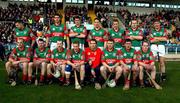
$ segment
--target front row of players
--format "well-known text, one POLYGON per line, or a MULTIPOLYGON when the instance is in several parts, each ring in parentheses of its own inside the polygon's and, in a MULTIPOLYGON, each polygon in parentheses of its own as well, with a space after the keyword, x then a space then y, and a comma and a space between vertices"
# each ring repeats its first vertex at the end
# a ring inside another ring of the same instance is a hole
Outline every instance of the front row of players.
POLYGON ((33 71, 39 68, 40 72, 39 81, 39 85, 44 85, 45 81, 49 84, 51 84, 54 77, 58 78, 58 80, 62 85, 62 83, 67 86, 71 83, 71 79, 70 79, 72 71, 77 71, 79 75, 80 79, 80 86, 83 86, 85 83, 85 81, 94 81, 96 89, 100 89, 106 87, 110 74, 114 74, 112 81, 115 85, 121 76, 124 75, 124 85, 123 89, 127 91, 130 87, 130 80, 131 80, 133 85, 137 85, 136 81, 139 75, 140 86, 144 88, 144 71, 147 71, 151 73, 151 78, 155 81, 156 71, 153 54, 149 48, 150 46, 148 42, 144 41, 142 42, 142 46, 141 50, 137 51, 131 47, 131 40, 126 40, 124 44, 124 48, 120 50, 116 50, 114 47, 114 41, 110 39, 107 42, 107 47, 102 52, 97 46, 97 42, 93 39, 89 41, 89 47, 84 50, 84 51, 79 48, 79 42, 75 41, 72 45, 74 49, 68 50, 63 47, 63 41, 57 41, 57 48, 51 52, 50 49, 45 47, 45 42, 42 38, 38 40, 38 47, 34 51, 33 56, 30 48, 24 46, 23 39, 18 39, 17 46, 12 52, 9 58, 9 60, 6 64, 6 68, 9 78, 9 82, 12 86, 16 86, 17 76, 17 70, 21 68, 23 72, 22 75, 22 84, 31 84, 34 78, 37 78, 37 74, 35 77, 32 77, 33 71), (61 74, 60 77, 57 73, 61 74), (132 80, 130 78, 132 75, 132 80))

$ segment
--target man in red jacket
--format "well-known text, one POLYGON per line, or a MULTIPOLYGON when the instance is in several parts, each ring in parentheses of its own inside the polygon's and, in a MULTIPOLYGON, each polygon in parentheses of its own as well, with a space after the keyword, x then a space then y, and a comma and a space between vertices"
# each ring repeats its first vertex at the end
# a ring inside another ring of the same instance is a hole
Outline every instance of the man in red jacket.
POLYGON ((102 52, 100 48, 97 48, 97 41, 95 39, 91 39, 89 42, 89 47, 85 49, 85 63, 86 61, 85 69, 87 77, 89 72, 90 75, 91 73, 92 75, 95 80, 94 83, 95 81, 95 88, 97 89, 101 89, 100 80, 100 70, 101 60, 102 52))

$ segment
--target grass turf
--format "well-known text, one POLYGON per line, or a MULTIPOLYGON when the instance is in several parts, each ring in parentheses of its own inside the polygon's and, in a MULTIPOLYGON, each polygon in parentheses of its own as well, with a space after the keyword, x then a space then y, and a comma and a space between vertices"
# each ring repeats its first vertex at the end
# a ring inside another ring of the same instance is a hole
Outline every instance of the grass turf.
POLYGON ((95 91, 94 86, 88 86, 84 87, 81 91, 74 90, 74 86, 72 84, 70 87, 66 87, 60 86, 56 84, 51 85, 39 86, 30 85, 30 86, 19 85, 15 87, 11 87, 7 84, 5 83, 6 79, 6 74, 5 70, 4 63, 0 62, 0 77, 1 75, 0 82, 0 103, 57 103, 72 103, 70 102, 77 103, 129 103, 179 103, 180 99, 180 88, 179 90, 180 84, 180 67, 179 62, 167 62, 167 73, 168 77, 167 81, 163 84, 163 90, 159 91, 158 91, 153 88, 143 88, 143 89, 138 87, 132 88, 128 91, 124 91, 122 90, 122 86, 119 86, 115 88, 107 88, 100 90, 96 90, 95 91))

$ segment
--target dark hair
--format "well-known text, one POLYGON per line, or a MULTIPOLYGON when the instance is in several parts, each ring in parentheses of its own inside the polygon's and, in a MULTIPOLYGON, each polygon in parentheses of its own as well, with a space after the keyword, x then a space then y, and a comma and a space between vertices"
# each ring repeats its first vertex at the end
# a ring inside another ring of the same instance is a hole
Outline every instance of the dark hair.
POLYGON ((147 43, 149 44, 147 45, 150 45, 149 41, 145 40, 144 41, 143 40, 141 45, 143 45, 143 43, 147 43))
POLYGON ((95 18, 94 21, 96 20, 101 21, 97 18, 95 18))
POLYGON ((46 42, 42 39, 44 38, 39 38, 38 41, 46 42))
POLYGON ((75 20, 76 19, 80 19, 80 17, 79 16, 75 16, 74 19, 75 20))
POLYGON ((19 23, 24 25, 24 22, 21 20, 16 20, 15 23, 19 23))
POLYGON ((111 37, 110 39, 106 40, 114 43, 114 41, 111 37))
POLYGON ((78 44, 79 46, 79 41, 74 41, 73 44, 78 44))
POLYGON ((126 38, 125 43, 128 42, 133 42, 129 39, 127 39, 126 38))
POLYGON ((92 41, 96 41, 95 42, 97 45, 97 41, 95 39, 91 39, 90 42, 92 41))

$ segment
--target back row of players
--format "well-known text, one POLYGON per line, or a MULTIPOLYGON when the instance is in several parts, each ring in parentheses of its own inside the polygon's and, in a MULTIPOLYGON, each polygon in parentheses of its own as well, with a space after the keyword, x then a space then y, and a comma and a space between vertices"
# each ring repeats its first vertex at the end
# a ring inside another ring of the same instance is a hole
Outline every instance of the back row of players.
POLYGON ((32 79, 32 72, 33 68, 40 67, 41 71, 40 84, 43 84, 45 72, 47 71, 47 81, 51 82, 53 68, 59 67, 62 75, 59 80, 61 81, 65 81, 65 85, 69 85, 70 83, 69 79, 71 70, 76 70, 80 72, 80 84, 83 84, 84 80, 84 76, 88 77, 88 74, 92 75, 95 79, 95 87, 100 90, 99 77, 102 76, 106 80, 107 77, 106 72, 115 72, 116 76, 115 75, 114 81, 118 80, 122 73, 124 73, 125 79, 125 83, 124 88, 127 89, 129 88, 129 83, 127 77, 130 71, 133 70, 133 79, 134 83, 139 73, 140 84, 143 88, 143 68, 151 71, 151 75, 154 80, 156 72, 154 64, 154 57, 158 55, 160 59, 160 67, 161 79, 166 80, 164 59, 165 51, 165 47, 164 45, 167 40, 167 30, 161 27, 159 21, 155 21, 153 24, 154 27, 151 32, 148 41, 142 42, 143 36, 143 32, 138 26, 138 21, 133 19, 130 23, 130 27, 126 30, 119 28, 119 23, 117 19, 113 20, 112 28, 108 30, 104 30, 101 25, 99 20, 97 19, 94 20, 94 28, 87 36, 87 31, 85 27, 80 23, 80 19, 78 16, 74 18, 75 26, 71 27, 69 33, 65 25, 61 24, 59 15, 54 15, 54 24, 50 26, 46 34, 45 33, 46 40, 42 39, 37 39, 38 47, 34 51, 34 57, 31 57, 32 53, 28 46, 31 48, 34 45, 36 38, 32 33, 31 30, 24 26, 22 22, 18 21, 16 23, 16 27, 17 48, 14 48, 8 62, 6 63, 6 67, 8 74, 11 70, 11 67, 21 66, 23 69, 23 81, 26 82, 31 83, 32 79), (89 48, 84 49, 85 40, 86 36, 89 48), (33 62, 29 62, 31 58, 33 58, 33 62), (50 49, 46 48, 50 45, 50 49), (150 46, 149 42, 151 43, 151 51, 150 46), (71 44, 71 50, 69 49, 71 44))

